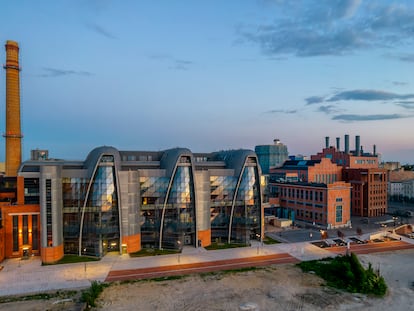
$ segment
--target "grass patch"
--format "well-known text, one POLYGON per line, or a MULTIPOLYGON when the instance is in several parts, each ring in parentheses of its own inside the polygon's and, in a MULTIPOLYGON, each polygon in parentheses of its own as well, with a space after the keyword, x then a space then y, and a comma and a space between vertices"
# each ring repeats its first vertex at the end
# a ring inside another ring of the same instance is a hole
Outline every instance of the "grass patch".
POLYGON ((134 253, 129 253, 130 257, 139 257, 154 256, 163 255, 176 254, 181 252, 178 250, 169 250, 165 249, 159 250, 161 249, 146 248, 148 249, 143 249, 139 251, 134 253))
POLYGON ((23 296, 10 296, 0 297, 0 303, 4 303, 20 301, 39 300, 48 300, 54 298, 59 298, 63 299, 67 298, 71 298, 75 297, 78 293, 78 291, 72 291, 74 290, 70 291, 59 291, 51 293, 41 293, 23 296))
POLYGON ((263 243, 267 245, 276 244, 281 243, 281 242, 270 237, 266 236, 265 237, 263 240, 263 243))
POLYGON ((81 256, 70 254, 66 254, 62 259, 54 263, 42 263, 42 265, 46 265, 65 264, 74 263, 87 262, 98 261, 101 259, 96 257, 81 256))
POLYGON ((249 247, 250 245, 243 243, 219 243, 215 242, 210 245, 204 248, 207 250, 215 250, 226 249, 244 247, 249 247))
POLYGON ((90 310, 91 307, 96 307, 96 303, 95 302, 104 289, 104 288, 108 286, 108 285, 97 281, 93 281, 91 284, 90 288, 82 292, 81 299, 82 301, 86 303, 87 307, 86 305, 87 310, 90 310))
POLYGON ((297 265, 305 272, 314 271, 319 276, 327 281, 327 285, 332 287, 346 290, 353 293, 372 294, 381 297, 386 294, 387 288, 384 278, 374 271, 370 262, 367 269, 364 269, 356 255, 351 252, 351 255, 343 256, 338 256, 334 258, 327 258, 323 260, 318 260, 302 262, 297 265))
POLYGON ((199 274, 201 278, 207 278, 213 276, 217 276, 219 277, 230 274, 242 273, 244 272, 255 271, 263 269, 266 269, 263 267, 245 267, 243 268, 233 269, 217 271, 207 272, 201 273, 199 274))
POLYGON ((173 276, 167 276, 163 277, 151 278, 150 280, 155 282, 166 281, 177 280, 185 278, 189 276, 190 275, 175 275, 173 276))

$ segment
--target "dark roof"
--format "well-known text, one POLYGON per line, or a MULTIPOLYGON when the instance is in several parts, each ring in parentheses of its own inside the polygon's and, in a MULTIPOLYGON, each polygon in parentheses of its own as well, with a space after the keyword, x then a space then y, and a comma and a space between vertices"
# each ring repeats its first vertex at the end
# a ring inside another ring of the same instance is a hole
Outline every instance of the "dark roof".
POLYGON ((282 167, 278 168, 279 169, 290 169, 301 170, 306 169, 311 166, 313 166, 321 162, 321 160, 287 160, 289 161, 285 161, 282 167))

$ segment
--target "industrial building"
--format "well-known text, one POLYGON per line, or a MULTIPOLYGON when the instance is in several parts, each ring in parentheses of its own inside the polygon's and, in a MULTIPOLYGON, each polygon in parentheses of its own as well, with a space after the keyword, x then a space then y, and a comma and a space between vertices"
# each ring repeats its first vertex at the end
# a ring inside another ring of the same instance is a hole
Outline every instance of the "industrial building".
POLYGON ((331 229, 350 226, 351 184, 341 181, 342 168, 326 158, 318 160, 294 160, 286 161, 282 167, 271 170, 269 182, 270 202, 277 206, 274 210, 276 216, 283 218, 289 218, 296 224, 311 224, 323 228, 331 229))
POLYGON ((364 152, 363 148, 360 142, 360 136, 355 136, 355 149, 350 151, 349 142, 349 135, 345 135, 344 151, 340 151, 340 138, 336 138, 336 148, 329 145, 329 137, 325 137, 325 147, 319 154, 310 156, 312 160, 319 160, 323 158, 328 158, 333 162, 343 167, 342 174, 342 180, 351 184, 352 188, 351 195, 352 199, 351 206, 353 216, 370 217, 381 216, 387 214, 387 179, 388 173, 386 169, 379 167, 379 156, 376 151, 376 147, 374 144, 372 153, 364 152))

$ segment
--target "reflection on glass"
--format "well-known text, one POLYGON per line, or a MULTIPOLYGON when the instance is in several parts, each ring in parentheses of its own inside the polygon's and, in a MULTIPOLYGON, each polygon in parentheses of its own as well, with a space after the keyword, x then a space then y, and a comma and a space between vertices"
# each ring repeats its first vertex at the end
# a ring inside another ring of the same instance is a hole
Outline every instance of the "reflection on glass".
POLYGON ((195 210, 194 197, 193 180, 191 166, 187 164, 191 161, 188 157, 181 157, 179 165, 176 170, 168 197, 168 200, 165 209, 162 238, 162 248, 168 248, 179 249, 184 245, 194 245, 195 241, 195 210))
POLYGON ((116 188, 115 169, 112 156, 103 156, 94 176, 87 201, 82 230, 82 254, 97 256, 103 256, 109 251, 118 251, 120 246, 119 239, 120 239, 119 222, 118 202, 116 188))

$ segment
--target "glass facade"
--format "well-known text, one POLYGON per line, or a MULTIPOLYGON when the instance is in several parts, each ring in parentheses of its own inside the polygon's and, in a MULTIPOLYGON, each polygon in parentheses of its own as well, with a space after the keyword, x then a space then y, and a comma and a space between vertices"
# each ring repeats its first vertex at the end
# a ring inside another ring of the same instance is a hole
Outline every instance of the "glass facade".
POLYGON ((25 178, 24 181, 24 196, 25 204, 39 204, 40 200, 39 182, 38 178, 25 178))
POLYGON ((260 238, 261 228, 261 211, 260 182, 257 164, 251 158, 243 170, 239 186, 237 188, 238 176, 210 176, 211 198, 210 218, 211 220, 211 235, 213 241, 223 242, 227 242, 229 238, 229 231, 231 227, 230 242, 235 243, 249 243, 251 239, 260 238))
POLYGON ((211 201, 210 212, 211 230, 211 234, 213 241, 227 241, 228 237, 230 219, 233 200, 238 177, 234 176, 210 176, 211 201))
POLYGON ((147 248, 158 248, 159 245, 161 221, 163 206, 169 183, 169 178, 165 177, 140 177, 140 183, 141 205, 140 213, 141 239, 142 247, 147 248))
POLYGON ((168 196, 168 200, 166 206, 165 205, 162 233, 162 248, 168 248, 179 249, 185 245, 194 245, 196 232, 195 227, 195 211, 193 181, 192 171, 189 157, 182 156, 179 164, 178 164, 168 196))
POLYGON ((258 174, 257 166, 246 166, 244 169, 241 181, 239 186, 237 192, 233 215, 232 224, 231 241, 237 243, 248 243, 252 239, 260 238, 261 210, 259 177, 258 174))
POLYGON ((141 201, 140 217, 141 221, 141 240, 143 248, 156 248, 179 249, 185 245, 194 245, 196 233, 195 218, 195 211, 193 178, 190 158, 183 156, 178 163, 170 185, 170 178, 166 177, 140 177, 141 201))
POLYGON ((118 251, 120 246, 120 237, 119 220, 118 203, 116 187, 115 169, 113 156, 102 156, 101 160, 95 172, 87 199, 86 207, 83 212, 83 222, 82 235, 81 248, 82 254, 97 256, 103 256, 109 251, 118 251))
MULTIPOLYGON (((49 173, 45 178, 43 209, 45 221, 42 225, 39 218, 22 219, 22 236, 26 242, 27 223, 32 225, 34 229, 39 228, 39 236, 33 234, 33 249, 40 248, 40 240, 47 242, 46 247, 57 246, 60 242, 60 232, 63 236, 64 253, 102 257, 109 251, 119 251, 121 246, 120 199, 119 187, 122 194, 122 213, 128 213, 122 217, 122 232, 127 238, 122 240, 127 244, 134 239, 140 239, 141 248, 181 249, 184 245, 197 246, 200 241, 208 245, 209 241, 205 240, 210 232, 212 241, 217 241, 248 244, 252 238, 260 238, 261 230, 261 209, 259 165, 253 152, 247 151, 233 151, 208 154, 195 157, 186 149, 155 153, 141 164, 141 154, 130 152, 123 162, 124 156, 112 148, 105 148, 91 152, 85 162, 65 164, 55 177, 49 173), (52 180, 49 176, 62 179, 62 194, 52 198, 52 180), (62 229, 59 221, 53 222, 54 217, 59 217, 62 212, 62 229), (196 201, 199 205, 200 215, 196 214, 196 201), (117 169, 120 169, 120 181, 117 180, 117 169), (53 241, 52 232, 57 232, 57 238, 53 241), (62 211, 56 210, 55 205, 62 206, 62 211), (197 226, 201 233, 197 237, 197 226), (196 189, 200 192, 196 199, 196 189), (132 175, 127 171, 135 171, 132 175)), ((40 178, 25 178, 25 200, 35 202, 39 197, 39 181, 42 176, 42 170, 38 169, 40 178)), ((19 237, 16 217, 13 234, 19 237)), ((134 244, 135 250, 140 248, 134 244)))
POLYGON ((62 178, 63 214, 63 228, 64 248, 64 252, 66 253, 79 254, 79 238, 81 215, 82 209, 86 195, 88 180, 83 178, 62 178))

